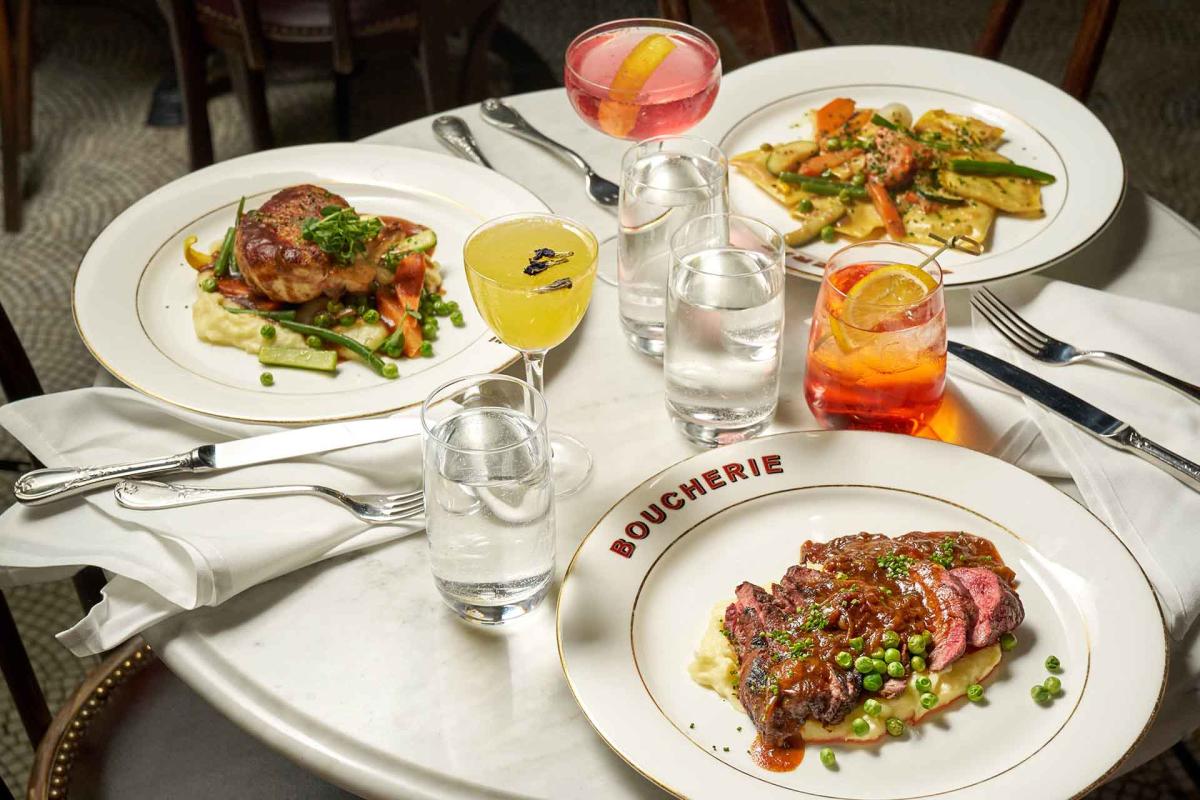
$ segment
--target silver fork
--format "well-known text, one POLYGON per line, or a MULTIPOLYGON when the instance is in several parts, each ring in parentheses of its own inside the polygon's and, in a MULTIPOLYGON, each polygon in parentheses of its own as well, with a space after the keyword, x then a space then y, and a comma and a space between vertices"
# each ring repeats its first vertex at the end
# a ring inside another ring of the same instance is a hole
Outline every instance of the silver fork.
POLYGON ((1102 350, 1082 350, 1070 344, 1047 335, 1024 319, 990 290, 984 288, 971 297, 972 306, 991 323, 1002 336, 1023 352, 1040 361, 1054 365, 1066 365, 1091 359, 1115 361, 1139 371, 1151 378, 1178 391, 1196 401, 1200 402, 1200 387, 1160 371, 1121 354, 1102 350))
POLYGON ((341 505, 357 517, 369 523, 380 524, 407 519, 421 514, 424 509, 422 491, 393 494, 373 494, 351 495, 321 485, 289 485, 258 487, 215 489, 153 481, 122 481, 113 492, 120 506, 138 510, 159 510, 232 499, 286 496, 317 496, 341 505))

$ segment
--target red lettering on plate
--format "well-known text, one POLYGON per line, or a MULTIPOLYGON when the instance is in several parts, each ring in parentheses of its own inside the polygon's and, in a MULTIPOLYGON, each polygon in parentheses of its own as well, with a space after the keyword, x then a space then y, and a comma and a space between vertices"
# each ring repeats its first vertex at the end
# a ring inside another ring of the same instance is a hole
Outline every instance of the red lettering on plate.
POLYGON ((698 480, 694 478, 686 483, 680 485, 679 489, 686 495, 689 500, 694 500, 698 494, 703 495, 707 493, 698 480))
POLYGON ((730 483, 736 482, 737 480, 745 478, 745 474, 744 469, 741 464, 735 462, 723 466, 723 469, 730 483))
POLYGON ((753 476, 758 476, 761 474, 757 463, 754 458, 749 458, 747 463, 753 476))
POLYGON ((777 474, 785 472, 781 465, 781 456, 772 454, 774 455, 766 455, 762 457, 763 468, 767 474, 777 474))
POLYGON ((643 539, 647 537, 649 533, 649 527, 643 522, 639 521, 635 521, 628 524, 625 529, 626 535, 634 539, 643 539))
POLYGON ((677 493, 672 491, 664 494, 660 499, 661 503, 669 509, 674 510, 678 510, 684 507, 685 503, 684 501, 679 499, 677 493))
POLYGON ((631 542, 621 539, 617 539, 610 545, 610 550, 615 553, 626 558, 630 558, 635 549, 635 544, 631 542))
POLYGON ((726 485, 725 481, 721 479, 718 470, 714 469, 702 473, 702 477, 711 489, 717 489, 726 485))
POLYGON ((641 512, 641 516, 648 522, 655 524, 662 523, 666 518, 666 513, 656 504, 651 504, 646 510, 641 512))

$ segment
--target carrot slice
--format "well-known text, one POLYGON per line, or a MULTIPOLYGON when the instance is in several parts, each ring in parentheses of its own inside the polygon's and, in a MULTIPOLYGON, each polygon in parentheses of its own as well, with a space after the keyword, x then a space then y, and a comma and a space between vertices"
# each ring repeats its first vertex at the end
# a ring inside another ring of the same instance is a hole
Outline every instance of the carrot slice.
POLYGON ((426 266, 426 256, 422 253, 412 253, 402 259, 396 267, 394 286, 381 286, 376 293, 377 307, 386 326, 393 331, 399 326, 403 332, 403 351, 406 358, 419 356, 423 339, 420 323, 414 315, 419 307, 426 266))
POLYGON ((847 150, 826 152, 810 158, 802 163, 796 170, 799 174, 811 177, 819 176, 825 169, 829 169, 844 163, 854 157, 863 153, 859 148, 847 150))
POLYGON ((888 234, 893 238, 898 240, 903 239, 906 233, 903 221, 896 206, 884 185, 871 179, 867 184, 868 193, 876 210, 883 221, 888 234))
POLYGON ((836 98, 816 111, 815 125, 817 140, 820 141, 836 132, 849 121, 855 110, 855 101, 848 98, 836 98))

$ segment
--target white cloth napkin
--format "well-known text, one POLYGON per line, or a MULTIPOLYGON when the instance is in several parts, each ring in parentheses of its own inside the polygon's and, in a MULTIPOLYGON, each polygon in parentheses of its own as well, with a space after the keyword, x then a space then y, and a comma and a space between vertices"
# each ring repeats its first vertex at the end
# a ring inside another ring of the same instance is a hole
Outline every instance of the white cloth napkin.
MULTIPOLYGON (((158 622, 183 611, 219 603, 252 586, 315 562, 424 529, 421 517, 395 525, 371 527, 320 498, 297 497, 236 500, 163 511, 135 511, 119 507, 110 491, 98 491, 44 507, 13 506, 0 519, 0 582, 28 582, 62 576, 64 567, 94 564, 113 574, 102 602, 58 639, 78 655, 102 652, 158 622)), ((0 407, 0 423, 47 466, 99 465, 152 458, 187 451, 201 444, 260 434, 270 429, 214 419, 169 407, 126 389, 90 388, 25 400, 0 407)), ((203 475, 171 476, 170 481, 214 487, 253 486, 292 483, 318 483, 353 493, 406 491, 420 487, 421 461, 419 436, 310 457, 203 475)))
MULTIPOLYGON (((1182 640, 1200 611, 1200 495, 1154 466, 1129 453, 1112 448, 1026 399, 1025 404, 1044 441, 1030 443, 1034 452, 1047 450, 1072 476, 1086 505, 1121 538, 1146 572, 1156 591, 1169 629, 1176 640, 1182 640)), ((1115 351, 1192 382, 1200 383, 1200 316, 1178 309, 1118 296, 1063 282, 1027 277, 992 290, 1037 328, 1079 347, 1115 351)), ((1092 361, 1059 368, 1029 358, 1001 338, 985 319, 974 315, 974 344, 1014 363, 1075 394, 1134 426, 1140 433, 1193 461, 1200 461, 1200 404, 1133 371, 1092 361)), ((962 364, 955 374, 966 380, 991 383, 979 373, 962 364)))

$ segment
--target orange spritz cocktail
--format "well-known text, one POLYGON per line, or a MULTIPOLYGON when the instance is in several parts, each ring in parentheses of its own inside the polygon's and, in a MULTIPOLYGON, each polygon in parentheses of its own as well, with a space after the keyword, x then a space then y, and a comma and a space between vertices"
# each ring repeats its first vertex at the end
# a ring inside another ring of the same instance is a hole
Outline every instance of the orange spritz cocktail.
POLYGON ((933 416, 942 401, 945 380, 947 341, 941 270, 935 260, 918 267, 927 257, 917 248, 896 242, 867 242, 843 248, 829 260, 819 292, 811 326, 805 383, 806 401, 822 427, 877 430, 913 434, 933 416))

